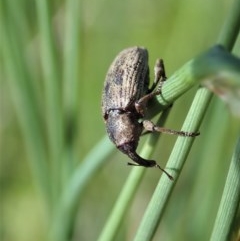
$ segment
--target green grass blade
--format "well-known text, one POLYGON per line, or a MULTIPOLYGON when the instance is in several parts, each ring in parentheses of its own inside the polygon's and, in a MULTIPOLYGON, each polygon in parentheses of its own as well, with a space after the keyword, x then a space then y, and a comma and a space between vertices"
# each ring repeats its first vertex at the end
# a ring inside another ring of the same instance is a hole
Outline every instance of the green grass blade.
POLYGON ((65 152, 66 160, 64 160, 62 168, 66 176, 69 176, 72 172, 74 167, 74 163, 76 163, 75 151, 74 139, 75 141, 76 135, 77 117, 79 109, 79 99, 78 95, 79 87, 79 83, 81 83, 80 74, 81 65, 80 60, 81 41, 80 37, 80 33, 82 26, 81 15, 81 1, 75 0, 68 0, 66 3, 65 36, 64 43, 63 68, 63 106, 64 118, 65 134, 65 152))
POLYGON ((59 194, 61 181, 61 164, 62 160, 63 138, 63 121, 62 112, 61 89, 61 75, 59 71, 61 69, 59 65, 58 57, 56 53, 56 43, 54 40, 51 15, 50 8, 50 2, 46 0, 36 0, 37 14, 39 24, 39 28, 41 53, 41 61, 43 70, 43 74, 45 89, 45 100, 46 114, 45 114, 47 126, 47 134, 49 145, 50 160, 52 164, 52 176, 53 199, 57 199, 57 195, 59 194))
POLYGON ((152 112, 153 115, 159 112, 159 109, 173 102, 187 91, 197 84, 202 82, 207 79, 209 80, 215 76, 223 76, 226 82, 231 81, 238 83, 240 78, 240 59, 235 56, 231 54, 226 50, 219 46, 214 46, 204 53, 189 61, 185 64, 172 75, 168 79, 164 84, 162 88, 162 95, 157 95, 157 103, 153 106, 149 108, 152 112))
POLYGON ((240 29, 240 4, 239 0, 234 0, 232 7, 230 9, 227 17, 221 32, 220 33, 217 43, 222 45, 227 49, 231 51, 236 41, 236 37, 239 33, 240 29))
POLYGON ((35 182, 39 188, 43 193, 47 203, 50 203, 51 192, 49 182, 49 174, 47 164, 46 146, 44 142, 44 138, 38 104, 36 99, 35 92, 33 85, 32 77, 26 66, 28 66, 26 58, 26 46, 29 41, 26 29, 22 32, 21 32, 23 28, 21 24, 25 22, 24 15, 24 11, 19 11, 16 16, 11 14, 17 9, 21 10, 21 3, 19 6, 19 2, 13 3, 12 1, 8 1, 4 5, 1 24, 1 29, 3 30, 1 50, 4 60, 4 69, 6 73, 6 78, 17 114, 22 131, 24 140, 29 158, 30 164, 35 182))
POLYGON ((232 158, 225 185, 222 197, 215 222, 215 223, 210 241, 225 241, 230 240, 230 236, 234 231, 232 225, 237 213, 240 200, 240 138, 239 138, 234 152, 232 158))
MULTIPOLYGON (((170 156, 167 165, 167 169, 170 170, 170 174, 174 177, 174 182, 170 182, 165 176, 162 176, 147 208, 144 215, 135 237, 134 241, 151 240, 155 232, 159 222, 163 215, 164 210, 166 206, 171 193, 180 174, 194 140, 194 138, 178 137, 178 138, 170 156)), ((200 88, 197 93, 192 104, 183 126, 182 130, 194 131, 198 130, 201 123, 206 110, 205 106, 208 106, 211 99, 212 94, 207 90, 203 88, 200 88)))
POLYGON ((69 240, 69 236, 73 228, 72 224, 73 224, 76 216, 78 207, 82 194, 86 187, 89 183, 95 177, 107 160, 114 147, 106 135, 86 156, 83 161, 75 171, 69 179, 66 185, 62 195, 60 198, 56 209, 55 218, 52 223, 52 227, 50 230, 50 240, 54 240, 63 241, 69 240))

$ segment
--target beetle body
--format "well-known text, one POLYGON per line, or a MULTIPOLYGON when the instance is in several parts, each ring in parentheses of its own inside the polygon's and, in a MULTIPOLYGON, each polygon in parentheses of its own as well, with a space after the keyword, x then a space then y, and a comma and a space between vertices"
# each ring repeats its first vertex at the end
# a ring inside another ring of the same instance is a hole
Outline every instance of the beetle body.
POLYGON ((135 163, 127 163, 130 165, 134 165, 148 167, 157 167, 167 174, 170 179, 173 178, 166 172, 153 160, 147 160, 139 156, 136 152, 140 136, 144 128, 148 131, 155 131, 184 136, 194 137, 200 133, 177 131, 156 126, 150 121, 144 119, 145 110, 149 100, 161 93, 161 86, 166 79, 164 67, 162 60, 157 60, 154 70, 155 70, 155 79, 152 87, 149 89, 149 77, 148 56, 148 52, 145 48, 139 47, 133 47, 124 50, 117 55, 109 69, 106 77, 102 97, 102 114, 106 125, 106 129, 109 137, 119 150, 128 155, 135 163), (159 82, 159 87, 155 89, 155 88, 159 82))
POLYGON ((148 86, 149 82, 148 51, 144 48, 136 47, 131 47, 120 52, 111 65, 108 71, 105 82, 102 99, 102 112, 106 125, 106 129, 110 139, 116 145, 118 149, 129 156, 133 160, 140 165, 147 166, 154 166, 156 165, 155 161, 147 161, 136 154, 136 149, 138 145, 139 139, 143 129, 143 124, 138 120, 143 117, 135 108, 135 103, 149 92, 148 86))

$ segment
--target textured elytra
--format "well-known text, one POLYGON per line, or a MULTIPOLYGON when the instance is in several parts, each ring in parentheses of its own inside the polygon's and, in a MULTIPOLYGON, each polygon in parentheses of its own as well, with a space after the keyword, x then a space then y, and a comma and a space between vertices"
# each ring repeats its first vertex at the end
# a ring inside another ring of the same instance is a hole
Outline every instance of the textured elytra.
POLYGON ((146 94, 148 90, 149 80, 148 55, 148 51, 144 48, 138 47, 134 47, 123 50, 119 53, 112 63, 107 73, 104 86, 102 98, 102 111, 104 116, 111 110, 116 108, 121 109, 131 108, 131 105, 134 105, 134 102, 141 98, 142 96, 146 94))

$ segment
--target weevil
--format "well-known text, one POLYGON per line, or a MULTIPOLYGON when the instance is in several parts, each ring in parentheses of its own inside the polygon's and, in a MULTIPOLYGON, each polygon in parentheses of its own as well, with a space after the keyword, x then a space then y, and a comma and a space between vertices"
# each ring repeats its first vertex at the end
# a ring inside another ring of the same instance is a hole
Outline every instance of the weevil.
POLYGON ((144 129, 152 132, 154 131, 190 137, 194 137, 200 134, 193 132, 177 131, 157 126, 149 120, 144 120, 144 118, 149 100, 160 94, 162 85, 166 79, 164 64, 162 59, 157 59, 154 69, 155 78, 151 87, 149 88, 150 79, 149 77, 148 54, 147 48, 139 47, 132 47, 124 50, 119 53, 111 64, 106 76, 102 97, 102 114, 106 125, 106 129, 109 137, 119 150, 125 154, 135 162, 127 164, 130 165, 148 167, 156 167, 162 170, 172 180, 172 176, 169 174, 153 160, 148 160, 143 158, 136 153, 140 137, 144 129))

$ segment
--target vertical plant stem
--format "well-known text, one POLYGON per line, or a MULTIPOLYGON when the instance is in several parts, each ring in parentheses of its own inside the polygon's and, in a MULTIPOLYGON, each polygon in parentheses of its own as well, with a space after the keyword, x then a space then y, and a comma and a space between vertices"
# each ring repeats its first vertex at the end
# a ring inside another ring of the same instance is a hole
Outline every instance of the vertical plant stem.
POLYGON ((236 215, 240 200, 240 137, 239 138, 235 150, 233 154, 230 166, 225 185, 217 216, 215 222, 215 223, 210 241, 225 241, 230 240, 231 229, 233 224, 233 221, 236 215))
POLYGON ((64 112, 65 142, 65 153, 66 159, 63 163, 62 170, 65 171, 64 175, 68 176, 71 174, 74 167, 74 160, 76 159, 74 156, 74 144, 77 122, 78 104, 78 83, 80 82, 79 77, 80 76, 79 69, 81 68, 80 64, 80 41, 81 19, 81 1, 77 0, 67 0, 66 3, 66 19, 64 47, 63 77, 63 102, 64 112))
MULTIPOLYGON (((178 177, 185 162, 194 140, 194 138, 178 137, 167 164, 168 169, 173 170, 169 173, 175 178, 174 182, 169 182, 163 175, 161 178, 157 187, 147 208, 143 218, 136 234, 134 241, 144 241, 151 240, 157 228, 159 222, 163 215, 167 202, 174 187, 178 177)), ((198 129, 206 111, 205 107, 209 105, 212 95, 209 91, 203 88, 200 88, 197 93, 192 104, 183 126, 182 129, 187 130, 193 131, 198 129)))
POLYGON ((69 178, 68 183, 65 188, 59 200, 53 222, 51 227, 49 236, 51 241, 63 241, 70 240, 70 234, 72 233, 73 225, 77 212, 78 206, 84 190, 91 180, 96 176, 100 169, 105 163, 108 159, 108 157, 112 151, 114 147, 107 136, 105 136, 91 151, 84 159, 80 165, 75 171, 73 175, 69 178))
POLYGON ((46 101, 45 100, 46 108, 47 134, 49 145, 50 158, 52 165, 52 175, 53 200, 56 200, 60 189, 60 184, 61 166, 60 164, 62 159, 63 137, 62 119, 61 96, 61 82, 59 70, 61 69, 57 60, 58 58, 56 52, 56 43, 54 42, 52 25, 51 21, 50 6, 50 2, 46 0, 36 0, 37 11, 37 15, 39 22, 40 35, 41 43, 41 58, 44 76, 45 91, 45 95, 46 101))
POLYGON ((44 136, 42 130, 41 120, 35 93, 32 83, 32 77, 26 67, 27 66, 27 62, 25 58, 26 44, 29 40, 26 35, 26 30, 22 33, 21 31, 23 28, 21 24, 26 23, 23 9, 21 9, 20 2, 7 1, 2 3, 0 12, 2 11, 0 15, 2 18, 0 22, 1 28, 3 31, 1 38, 2 43, 1 47, 1 51, 3 55, 5 72, 7 81, 19 121, 27 151, 34 179, 37 185, 42 192, 47 203, 50 203, 51 190, 49 184, 49 174, 47 164, 47 160, 46 147, 44 141, 44 136), (16 11, 17 8, 19 11, 17 15, 11 14, 16 11))
POLYGON ((224 46, 227 50, 231 51, 233 47, 235 42, 240 29, 240 1, 238 0, 234 0, 233 4, 230 10, 229 11, 228 16, 220 33, 219 37, 217 41, 217 44, 220 44, 224 46))

